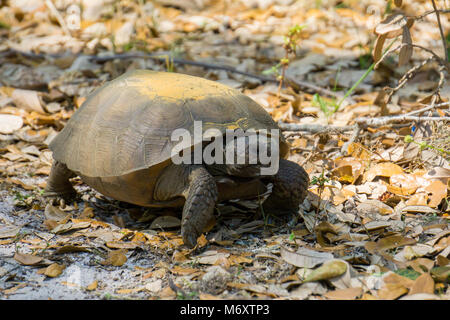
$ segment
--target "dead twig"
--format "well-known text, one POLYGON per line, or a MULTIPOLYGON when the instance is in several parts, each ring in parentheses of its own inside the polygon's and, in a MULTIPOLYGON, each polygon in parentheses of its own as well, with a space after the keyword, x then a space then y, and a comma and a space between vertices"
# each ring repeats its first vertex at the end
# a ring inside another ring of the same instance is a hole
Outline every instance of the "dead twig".
POLYGON ((351 144, 355 142, 355 141, 360 135, 362 128, 357 124, 353 126, 353 131, 352 135, 349 140, 345 143, 343 145, 341 149, 341 154, 342 154, 346 155, 348 152, 348 148, 351 144))
POLYGON ((334 126, 330 125, 312 124, 305 124, 289 123, 279 122, 278 124, 281 130, 286 131, 305 131, 313 134, 325 132, 336 132, 341 133, 354 130, 354 126, 334 126))
POLYGON ((442 26, 440 18, 439 10, 438 10, 436 5, 435 0, 431 0, 433 6, 434 12, 435 12, 438 24, 442 42, 443 44, 444 53, 445 57, 445 61, 448 62, 449 60, 447 48, 446 41, 442 26))
POLYGON ((450 117, 423 117, 407 115, 398 115, 394 116, 386 116, 377 118, 363 117, 355 119, 355 122, 360 126, 364 126, 368 127, 375 126, 381 126, 396 122, 407 121, 412 121, 410 122, 417 121, 450 121, 450 117))
POLYGON ((51 14, 55 17, 62 29, 65 34, 70 36, 71 35, 69 29, 68 29, 63 17, 61 15, 56 8, 51 0, 45 0, 45 3, 49 10, 51 14))

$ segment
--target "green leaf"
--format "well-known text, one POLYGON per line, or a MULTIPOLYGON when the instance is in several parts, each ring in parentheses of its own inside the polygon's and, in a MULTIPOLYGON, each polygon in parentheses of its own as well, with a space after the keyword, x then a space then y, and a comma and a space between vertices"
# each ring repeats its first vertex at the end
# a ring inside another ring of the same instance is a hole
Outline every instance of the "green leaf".
POLYGON ((404 269, 400 269, 393 271, 397 274, 404 277, 408 278, 412 280, 414 280, 419 277, 421 273, 418 272, 412 269, 406 268, 404 269))

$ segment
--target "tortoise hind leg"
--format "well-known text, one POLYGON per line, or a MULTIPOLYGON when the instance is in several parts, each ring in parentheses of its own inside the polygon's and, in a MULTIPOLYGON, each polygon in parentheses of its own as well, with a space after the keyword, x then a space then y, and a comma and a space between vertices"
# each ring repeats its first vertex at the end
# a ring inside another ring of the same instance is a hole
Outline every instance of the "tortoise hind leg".
POLYGON ((187 192, 186 201, 183 208, 181 232, 184 243, 189 247, 193 247, 197 244, 197 239, 205 230, 209 226, 213 219, 214 208, 218 198, 218 191, 216 183, 212 175, 202 166, 192 166, 189 175, 189 185, 187 192))
POLYGON ((71 200, 76 196, 76 192, 69 180, 71 178, 75 176, 75 175, 72 171, 68 169, 66 165, 55 160, 52 165, 51 171, 47 183, 44 194, 44 197, 49 197, 62 198, 66 200, 71 200))
POLYGON ((278 173, 273 176, 267 177, 266 179, 273 183, 273 188, 272 193, 263 204, 264 211, 270 212, 275 214, 279 213, 281 214, 287 211, 297 210, 299 205, 302 203, 307 194, 307 190, 309 182, 309 178, 307 173, 301 166, 294 162, 280 158, 279 168, 278 173))

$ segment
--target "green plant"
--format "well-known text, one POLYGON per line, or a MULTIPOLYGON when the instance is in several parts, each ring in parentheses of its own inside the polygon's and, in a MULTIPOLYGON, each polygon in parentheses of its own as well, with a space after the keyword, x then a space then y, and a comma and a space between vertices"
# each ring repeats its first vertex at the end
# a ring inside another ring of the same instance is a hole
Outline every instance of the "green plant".
POLYGON ((293 54, 295 56, 297 45, 300 39, 301 31, 306 27, 303 25, 301 26, 297 24, 289 29, 288 33, 284 37, 284 42, 283 47, 285 51, 285 56, 279 60, 279 63, 269 69, 263 71, 263 74, 275 74, 279 83, 278 92, 279 96, 285 77, 285 73, 287 69, 290 62, 289 56, 293 54))
POLYGON ((417 144, 420 148, 422 150, 427 149, 427 148, 435 150, 444 154, 450 155, 450 151, 442 149, 429 144, 423 141, 421 142, 415 141, 413 137, 411 135, 407 135, 406 137, 405 135, 404 142, 407 143, 412 143, 417 144))
POLYGON ((317 177, 315 176, 311 179, 310 184, 311 185, 317 185, 318 187, 318 200, 319 202, 316 210, 316 214, 317 216, 320 211, 320 207, 322 194, 325 188, 325 184, 331 180, 325 176, 324 171, 323 169, 321 175, 317 177))

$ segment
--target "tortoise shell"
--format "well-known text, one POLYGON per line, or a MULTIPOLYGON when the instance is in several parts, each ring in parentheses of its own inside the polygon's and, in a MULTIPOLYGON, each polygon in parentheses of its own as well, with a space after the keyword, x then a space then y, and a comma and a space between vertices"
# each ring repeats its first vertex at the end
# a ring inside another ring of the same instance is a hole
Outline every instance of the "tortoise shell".
MULTIPOLYGON (((105 177, 136 176, 131 173, 168 162, 171 157, 171 150, 177 142, 171 142, 171 134, 175 129, 184 128, 194 134, 194 121, 202 121, 203 132, 209 128, 217 128, 223 133, 228 129, 278 129, 277 125, 264 109, 250 98, 236 90, 216 82, 183 74, 142 70, 136 70, 125 74, 107 83, 92 93, 70 119, 65 127, 49 145, 54 159, 64 164, 71 170, 84 177, 105 177)), ((280 155, 286 157, 288 150, 287 144, 280 134, 280 155)))

